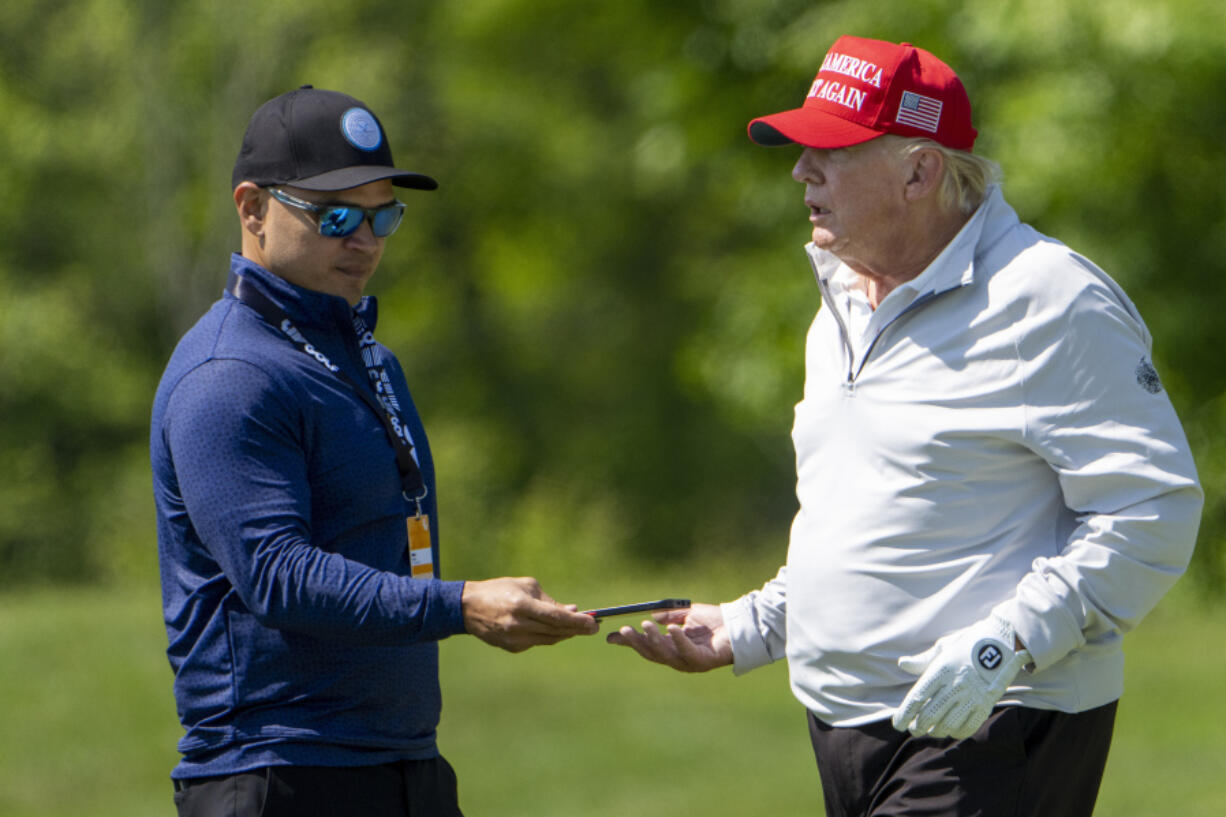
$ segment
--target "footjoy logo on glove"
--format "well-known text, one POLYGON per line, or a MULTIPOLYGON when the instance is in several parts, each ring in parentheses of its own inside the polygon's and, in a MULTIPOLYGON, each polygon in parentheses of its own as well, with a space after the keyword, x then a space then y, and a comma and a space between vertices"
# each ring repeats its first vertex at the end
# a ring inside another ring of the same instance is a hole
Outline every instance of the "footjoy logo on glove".
POLYGON ((995 670, 1000 664, 1003 658, 1001 650, 994 644, 989 643, 983 645, 979 650, 977 654, 977 660, 982 667, 988 670, 995 670))

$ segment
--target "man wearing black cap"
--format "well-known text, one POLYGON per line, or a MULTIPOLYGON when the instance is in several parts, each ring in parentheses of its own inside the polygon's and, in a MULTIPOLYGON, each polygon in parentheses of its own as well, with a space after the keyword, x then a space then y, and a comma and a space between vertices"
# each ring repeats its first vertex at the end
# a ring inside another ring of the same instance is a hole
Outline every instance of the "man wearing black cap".
POLYGON ((455 777, 434 742, 440 707, 436 642, 466 632, 512 652, 596 631, 595 620, 549 598, 534 580, 441 581, 434 471, 427 440, 399 363, 374 337, 377 304, 363 293, 404 210, 393 189, 435 190, 433 178, 396 168, 380 121, 352 96, 305 87, 266 102, 252 117, 234 169, 232 189, 241 227, 241 253, 233 255, 225 294, 180 341, 163 375, 153 406, 151 444, 165 618, 178 712, 185 731, 173 780, 180 815, 459 815, 455 777))
POLYGON ((1096 799, 1122 685, 1121 637, 1153 607, 1188 565, 1204 498, 1182 429, 1150 361, 1151 338, 1133 304, 1113 280, 1086 259, 1020 222, 995 181, 996 166, 971 152, 976 136, 967 95, 955 73, 933 54, 913 46, 847 36, 830 48, 802 106, 751 121, 748 135, 758 144, 800 147, 792 175, 803 187, 813 238, 806 248, 822 301, 807 338, 805 393, 794 414, 799 512, 793 522, 786 566, 759 590, 722 606, 701 605, 645 623, 642 634, 625 626, 609 639, 678 669, 697 672, 731 664, 738 674, 786 657, 794 695, 806 708, 829 817, 918 814, 1089 817, 1096 799))

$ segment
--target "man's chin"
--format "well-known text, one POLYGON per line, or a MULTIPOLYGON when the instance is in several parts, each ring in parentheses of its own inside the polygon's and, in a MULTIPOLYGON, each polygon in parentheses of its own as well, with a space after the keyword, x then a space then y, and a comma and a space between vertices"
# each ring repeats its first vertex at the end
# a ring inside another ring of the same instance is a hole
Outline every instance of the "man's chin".
POLYGON ((820 228, 814 228, 811 233, 811 241, 817 248, 830 251, 835 244, 836 238, 829 232, 820 228))

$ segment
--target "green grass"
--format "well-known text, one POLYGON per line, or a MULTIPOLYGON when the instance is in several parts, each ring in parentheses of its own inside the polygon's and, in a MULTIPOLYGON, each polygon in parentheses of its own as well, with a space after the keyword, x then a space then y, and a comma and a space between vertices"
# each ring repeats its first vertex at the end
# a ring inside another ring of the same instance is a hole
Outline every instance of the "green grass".
MULTIPOLYGON (((790 696, 784 666, 776 665, 737 679, 727 671, 698 676, 681 675, 644 662, 596 637, 511 656, 465 638, 456 638, 443 645, 444 711, 440 744, 460 775, 462 803, 469 817, 577 815, 820 815, 820 796, 802 712, 790 696)), ((132 817, 173 814, 168 779, 179 731, 175 720, 156 588, 114 590, 38 590, 0 596, 0 815, 7 817, 132 817)), ((1128 638, 1127 686, 1098 810, 1099 817, 1204 816, 1226 814, 1226 749, 1222 610, 1202 610, 1174 597, 1128 638)), ((594 605, 687 592, 714 600, 730 595, 739 577, 705 577, 688 589, 663 580, 624 582, 581 599, 594 605)))

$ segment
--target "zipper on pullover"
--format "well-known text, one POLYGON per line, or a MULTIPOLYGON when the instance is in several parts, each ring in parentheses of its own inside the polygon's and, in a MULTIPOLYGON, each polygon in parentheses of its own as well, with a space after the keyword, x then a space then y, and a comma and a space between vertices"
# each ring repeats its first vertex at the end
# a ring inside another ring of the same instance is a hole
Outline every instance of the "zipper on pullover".
POLYGON ((830 309, 838 325, 847 359, 847 374, 843 384, 844 393, 848 396, 855 396, 856 383, 878 342, 888 329, 904 316, 943 293, 960 287, 965 284, 939 291, 930 290, 920 295, 877 331, 865 349, 857 365, 854 348, 850 339, 850 333, 841 311, 834 299, 825 280, 819 274, 815 264, 810 256, 810 261, 825 305, 830 309))

